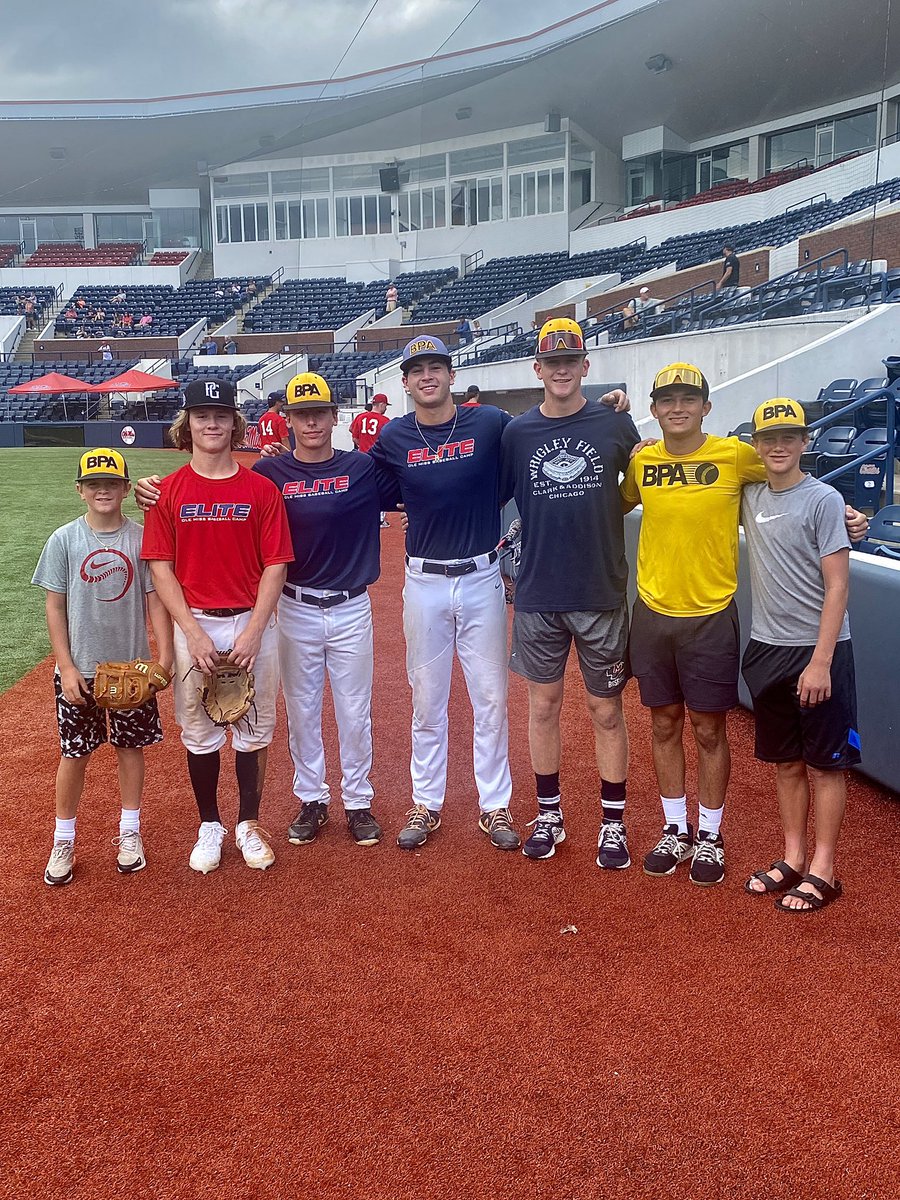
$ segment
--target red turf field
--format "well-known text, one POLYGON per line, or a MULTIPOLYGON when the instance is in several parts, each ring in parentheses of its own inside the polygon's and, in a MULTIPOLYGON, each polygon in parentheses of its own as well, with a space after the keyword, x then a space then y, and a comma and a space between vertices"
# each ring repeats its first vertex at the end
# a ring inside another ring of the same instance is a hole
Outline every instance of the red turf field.
MULTIPOLYGON (((276 838, 277 865, 267 873, 248 871, 229 837, 222 869, 202 879, 187 868, 197 820, 167 696, 167 741, 150 756, 144 818, 149 868, 131 879, 116 875, 112 846, 118 812, 112 756, 98 753, 80 819, 77 876, 71 887, 51 891, 40 881, 52 830, 52 783, 57 755, 47 663, 0 699, 6 745, 0 800, 3 832, 2 1100, 0 1196, 17 1198, 205 1197, 420 1198, 768 1197, 895 1198, 900 1191, 897 1157, 898 988, 897 799, 854 779, 841 873, 846 897, 818 916, 786 917, 741 892, 744 877, 779 855, 768 771, 753 762, 747 714, 733 716, 735 770, 725 831, 730 870, 725 886, 708 891, 688 885, 687 875, 652 881, 637 868, 611 876, 593 866, 598 807, 587 717, 574 686, 565 711, 565 794, 569 839, 553 860, 539 864, 493 850, 476 826, 468 709, 460 679, 454 686, 450 792, 444 827, 420 853, 406 854, 392 844, 408 803, 409 702, 400 621, 401 545, 397 528, 384 534, 385 574, 373 593, 377 619, 375 809, 391 833, 377 849, 357 849, 337 818, 309 848, 289 847, 284 832, 295 811, 284 725, 272 748, 263 822, 276 838)), ((660 824, 648 754, 648 726, 629 688, 632 758, 629 822, 633 858, 652 843, 660 824)), ((511 736, 517 822, 533 816, 523 688, 513 681, 511 736)), ((229 765, 225 820, 232 827, 234 786, 229 765)))

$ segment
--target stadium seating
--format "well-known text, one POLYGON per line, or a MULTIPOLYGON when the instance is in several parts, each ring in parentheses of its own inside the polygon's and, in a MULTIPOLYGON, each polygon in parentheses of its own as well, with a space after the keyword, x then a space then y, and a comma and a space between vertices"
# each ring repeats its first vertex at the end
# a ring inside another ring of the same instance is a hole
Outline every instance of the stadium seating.
POLYGON ((6 267, 12 265, 19 251, 20 247, 15 244, 0 244, 0 268, 6 267))
POLYGON ((21 297, 33 294, 35 298, 36 317, 41 320, 45 312, 52 303, 55 296, 55 289, 47 286, 32 288, 24 287, 0 287, 0 315, 24 315, 19 301, 21 297))
POLYGON ((10 395, 8 389, 52 372, 63 374, 90 384, 101 383, 136 365, 138 360, 88 363, 83 361, 58 360, 31 363, 11 362, 0 363, 0 420, 25 421, 43 420, 54 421, 89 419, 98 415, 101 404, 100 397, 90 400, 86 419, 84 401, 76 396, 66 397, 64 402, 61 397, 38 394, 10 395))
POLYGON ((857 549, 868 553, 900 561, 900 505, 883 506, 871 519, 866 537, 857 549))
MULTIPOLYGON (((91 337, 145 337, 179 335, 200 319, 218 324, 224 321, 251 299, 250 278, 242 277, 233 279, 191 280, 178 290, 166 285, 129 286, 103 285, 86 285, 79 287, 55 320, 55 336, 74 337, 83 329, 91 337), (130 312, 135 322, 130 328, 116 326, 117 317, 130 312), (79 299, 84 299, 86 308, 79 311, 75 319, 66 318, 65 312, 76 306, 79 299), (101 321, 90 320, 86 313, 92 308, 102 308, 107 316, 101 321), (139 326, 138 321, 145 312, 153 315, 153 323, 148 326, 139 326), (125 300, 117 305, 112 305, 112 297, 124 290, 125 300)), ((258 293, 271 284, 269 278, 261 277, 253 281, 258 293)))
POLYGON ((188 257, 189 251, 182 251, 155 251, 148 261, 147 265, 179 265, 188 257))
POLYGON ((397 357, 399 352, 396 348, 381 352, 357 352, 337 353, 309 358, 309 369, 325 377, 334 395, 344 399, 354 399, 356 395, 356 380, 358 376, 397 357))
POLYGON ((142 243, 122 243, 102 244, 94 249, 86 249, 80 245, 64 243, 42 243, 24 263, 25 267, 96 267, 125 266, 140 262, 143 250, 142 243))

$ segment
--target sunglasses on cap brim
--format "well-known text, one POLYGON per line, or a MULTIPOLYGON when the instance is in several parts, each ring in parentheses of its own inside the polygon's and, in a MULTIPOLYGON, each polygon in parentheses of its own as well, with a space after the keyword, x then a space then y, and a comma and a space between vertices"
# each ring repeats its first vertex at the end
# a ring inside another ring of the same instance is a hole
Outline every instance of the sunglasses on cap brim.
POLYGON ((656 376, 653 392, 670 386, 679 385, 691 387, 703 392, 703 377, 700 371, 693 368, 678 367, 665 369, 656 376))
POLYGON ((536 352, 538 356, 553 354, 563 354, 567 353, 584 354, 585 350, 583 340, 577 333, 570 331, 555 331, 545 335, 539 340, 536 352))

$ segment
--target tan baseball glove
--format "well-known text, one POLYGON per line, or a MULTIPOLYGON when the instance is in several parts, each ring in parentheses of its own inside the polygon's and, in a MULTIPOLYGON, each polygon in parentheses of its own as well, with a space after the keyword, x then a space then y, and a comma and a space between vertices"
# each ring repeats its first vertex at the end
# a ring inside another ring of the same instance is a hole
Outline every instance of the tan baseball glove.
POLYGON ((130 662, 107 662, 98 664, 94 680, 94 698, 100 707, 115 710, 123 710, 141 707, 170 684, 171 676, 158 661, 136 659, 130 662))
POLYGON ((254 703, 255 691, 253 673, 226 660, 222 660, 213 673, 203 673, 203 683, 200 689, 201 701, 208 716, 216 725, 225 726, 234 724, 245 718, 254 703))

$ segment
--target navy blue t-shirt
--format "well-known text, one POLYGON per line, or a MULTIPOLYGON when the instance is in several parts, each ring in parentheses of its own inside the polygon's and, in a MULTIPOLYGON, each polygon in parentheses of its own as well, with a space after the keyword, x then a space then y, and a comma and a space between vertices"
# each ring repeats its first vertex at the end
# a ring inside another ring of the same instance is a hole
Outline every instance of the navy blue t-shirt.
POLYGON ((380 573, 380 521, 381 501, 376 481, 376 470, 370 456, 354 451, 337 450, 329 460, 318 463, 299 462, 290 451, 277 457, 261 458, 252 468, 276 483, 284 499, 296 561, 288 566, 287 581, 293 585, 340 591, 366 586, 376 581, 380 573))
POLYGON ((631 417, 590 399, 575 415, 557 418, 545 417, 538 406, 513 420, 502 435, 501 492, 514 495, 522 522, 522 553, 515 591, 515 608, 528 612, 604 611, 616 608, 625 600, 627 579, 622 508, 619 493, 619 477, 627 467, 630 451, 640 438, 631 417))
POLYGON ((458 407, 455 428, 453 420, 439 425, 416 425, 414 413, 407 413, 386 425, 368 455, 397 481, 409 520, 406 544, 410 556, 441 560, 463 559, 493 551, 500 538, 499 466, 501 434, 511 419, 508 414, 493 406, 458 407))

